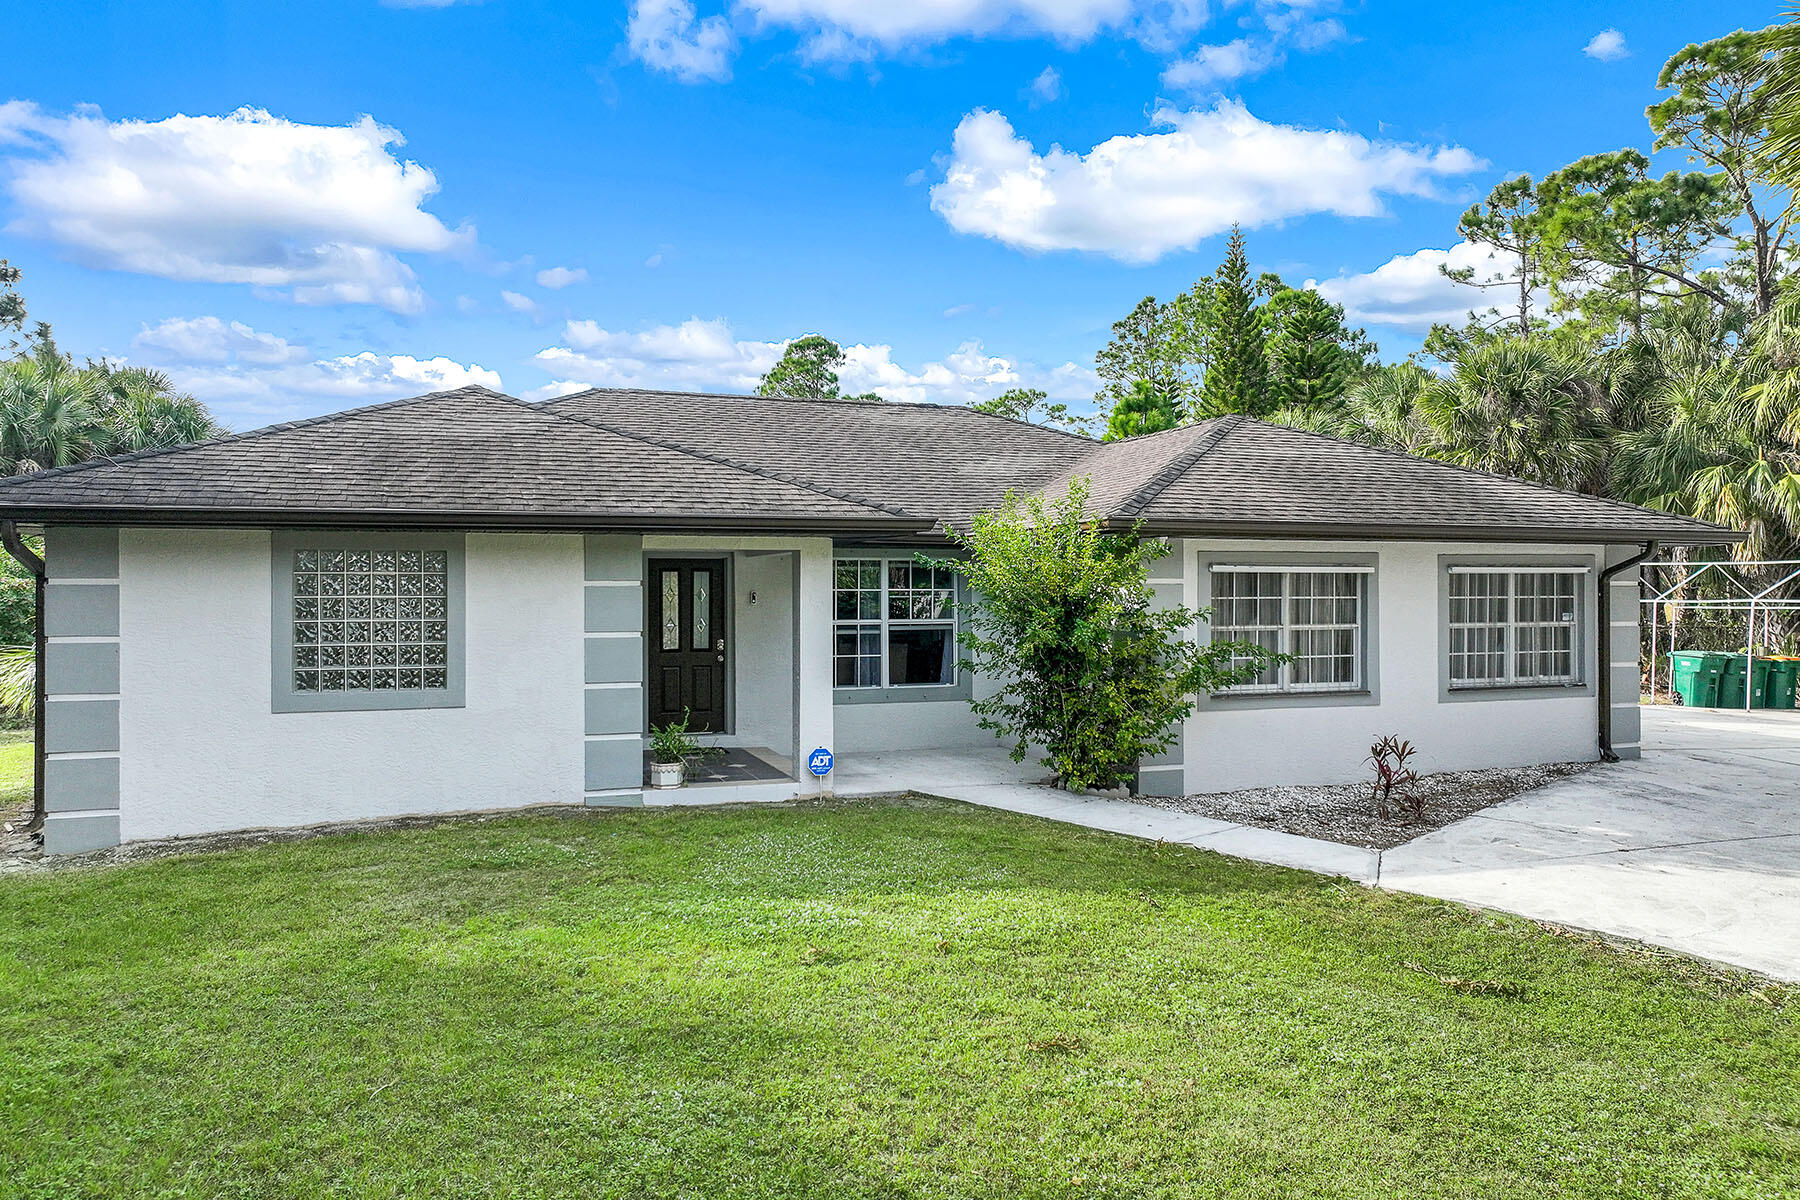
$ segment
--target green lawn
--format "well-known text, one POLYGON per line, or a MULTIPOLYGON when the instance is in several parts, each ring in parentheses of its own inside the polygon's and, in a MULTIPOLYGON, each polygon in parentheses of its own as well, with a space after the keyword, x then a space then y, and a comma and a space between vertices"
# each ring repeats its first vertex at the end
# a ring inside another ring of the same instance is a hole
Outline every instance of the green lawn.
POLYGON ((629 811, 504 819, 0 880, 0 1197, 280 1196, 1055 1197, 1791 1196, 1800 1190, 1800 996, 1434 902, 943 803, 915 802, 725 811, 629 811))
POLYGON ((29 806, 32 798, 33 768, 33 744, 31 740, 31 730, 0 729, 0 812, 7 812, 20 805, 29 806))

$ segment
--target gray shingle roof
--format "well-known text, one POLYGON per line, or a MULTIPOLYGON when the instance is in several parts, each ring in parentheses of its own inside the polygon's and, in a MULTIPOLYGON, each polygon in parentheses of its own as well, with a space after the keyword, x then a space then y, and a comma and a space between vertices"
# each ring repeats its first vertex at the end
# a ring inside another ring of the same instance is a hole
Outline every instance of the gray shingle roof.
POLYGON ((271 519, 366 517, 409 520, 465 518, 502 525, 572 524, 587 527, 669 525, 696 528, 781 526, 918 529, 931 524, 888 505, 839 496, 813 483, 780 478, 776 473, 584 422, 478 387, 469 387, 279 426, 183 448, 122 456, 0 481, 0 514, 44 519, 64 509, 132 515, 264 515, 271 519))
POLYGON ((1488 536, 1501 540, 1632 541, 1653 538, 1667 542, 1705 544, 1736 540, 1731 531, 1703 522, 1241 417, 1226 417, 1178 431, 1190 445, 1186 457, 1134 494, 1114 516, 1144 521, 1146 528, 1166 532, 1265 532, 1290 535, 1355 531, 1401 537, 1488 536))
POLYGON ((959 524, 999 502, 1008 489, 1031 491, 1092 451, 1097 443, 1068 433, 975 412, 963 406, 828 401, 596 388, 546 403, 547 410, 589 418, 614 428, 652 435, 682 446, 701 447, 735 461, 770 469, 846 493, 877 497, 904 510, 959 524))
POLYGON ((462 388, 202 443, 0 480, 0 518, 32 521, 419 524, 495 527, 792 529, 909 535, 961 524, 1012 491, 1060 494, 1077 475, 1090 477, 1090 512, 1116 527, 1142 522, 1146 533, 1429 538, 1533 541, 1719 543, 1737 536, 1717 526, 1237 417, 1107 444, 954 406, 866 403, 598 389, 536 406, 480 388, 462 388))

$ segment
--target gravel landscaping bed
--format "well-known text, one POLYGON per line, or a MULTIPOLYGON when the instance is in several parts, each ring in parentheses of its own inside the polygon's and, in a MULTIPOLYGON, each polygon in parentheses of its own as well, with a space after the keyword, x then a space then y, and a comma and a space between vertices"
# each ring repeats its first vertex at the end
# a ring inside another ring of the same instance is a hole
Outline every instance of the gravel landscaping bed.
POLYGON ((1583 773, 1595 765, 1588 761, 1516 768, 1445 772, 1421 777, 1413 787, 1426 800, 1423 820, 1383 819, 1377 816, 1369 784, 1277 787, 1175 797, 1137 797, 1134 802, 1304 836, 1375 849, 1389 849, 1543 785, 1583 773))

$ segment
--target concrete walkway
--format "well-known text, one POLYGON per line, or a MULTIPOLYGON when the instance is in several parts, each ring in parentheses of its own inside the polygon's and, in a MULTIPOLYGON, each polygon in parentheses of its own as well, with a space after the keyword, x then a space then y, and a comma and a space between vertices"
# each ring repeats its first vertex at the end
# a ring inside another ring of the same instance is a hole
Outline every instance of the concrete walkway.
POLYGON ((1800 981, 1800 713, 1662 709, 1644 710, 1645 758, 1549 785, 1385 853, 1115 800, 1079 798, 1032 784, 1042 770, 990 750, 860 755, 840 771, 835 786, 844 795, 910 789, 1099 830, 1176 843, 1482 906, 1640 940, 1800 981))
POLYGON ((1800 712, 1743 712, 1647 707, 1644 712, 1644 757, 1535 791, 1384 853, 1379 883, 1388 887, 1488 906, 1649 942, 1800 981, 1800 712))
POLYGON ((834 774, 837 794, 848 796, 913 791, 1120 834, 1204 848, 1239 857, 1348 877, 1362 883, 1376 883, 1380 867, 1380 852, 1114 799, 1080 797, 1034 784, 1045 772, 1034 761, 1016 765, 997 749, 960 749, 858 755, 834 774))

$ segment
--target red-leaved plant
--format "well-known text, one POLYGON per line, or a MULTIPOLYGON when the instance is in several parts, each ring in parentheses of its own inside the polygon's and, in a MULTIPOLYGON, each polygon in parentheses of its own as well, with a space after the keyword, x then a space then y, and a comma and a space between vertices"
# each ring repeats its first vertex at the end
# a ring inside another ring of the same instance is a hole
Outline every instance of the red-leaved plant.
POLYGON ((1414 787, 1420 777, 1406 763, 1417 752, 1412 744, 1393 735, 1380 737, 1372 746, 1369 761, 1375 770, 1375 778, 1372 782, 1372 796, 1379 816, 1384 820, 1398 813, 1410 821, 1422 819, 1424 814, 1424 799, 1414 787))

